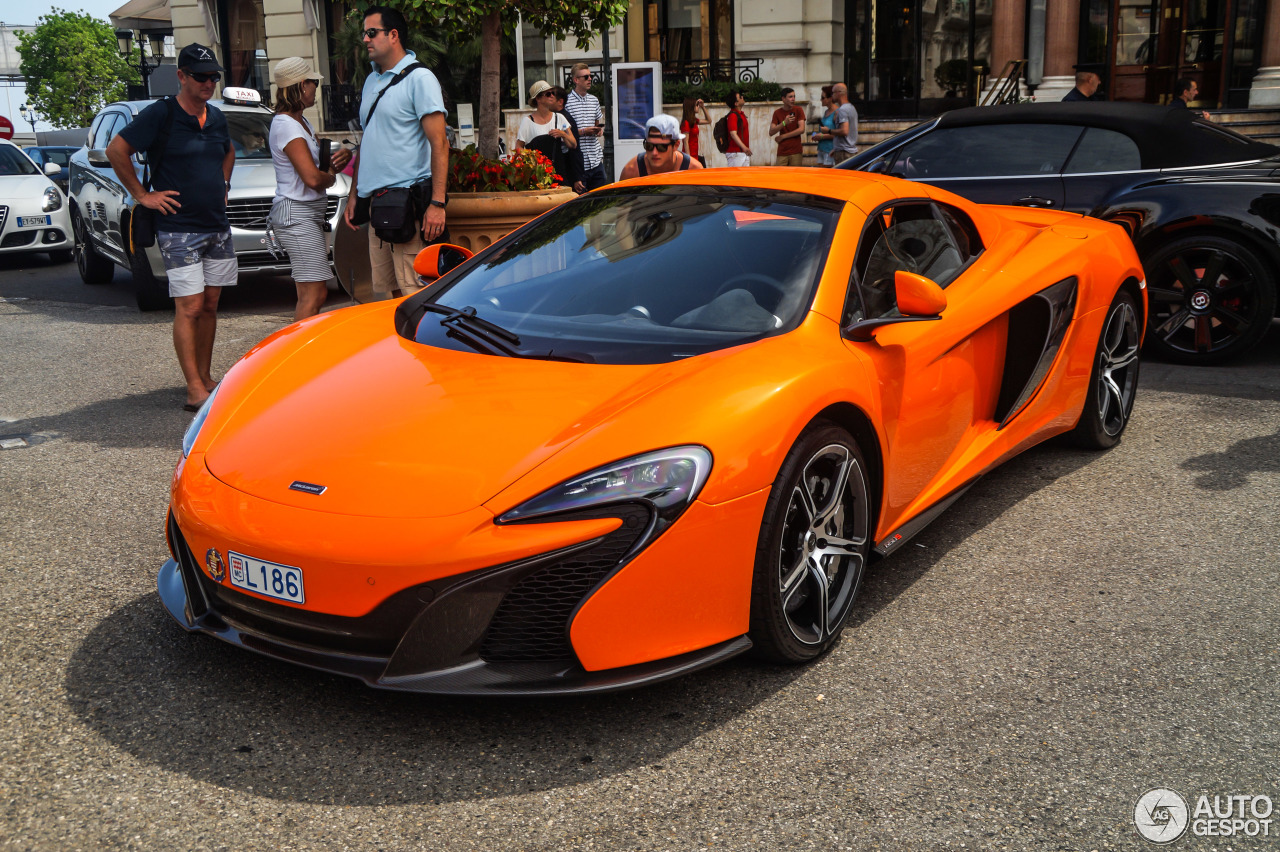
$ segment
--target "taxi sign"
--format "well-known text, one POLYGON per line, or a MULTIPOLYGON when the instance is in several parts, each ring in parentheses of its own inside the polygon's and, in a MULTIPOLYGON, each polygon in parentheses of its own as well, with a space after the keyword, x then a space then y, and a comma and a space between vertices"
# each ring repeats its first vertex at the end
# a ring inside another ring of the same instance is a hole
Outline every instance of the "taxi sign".
POLYGON ((222 99, 224 103, 231 104, 249 106, 256 106, 261 104, 261 96, 259 92, 253 89, 234 87, 225 87, 222 92, 222 99))

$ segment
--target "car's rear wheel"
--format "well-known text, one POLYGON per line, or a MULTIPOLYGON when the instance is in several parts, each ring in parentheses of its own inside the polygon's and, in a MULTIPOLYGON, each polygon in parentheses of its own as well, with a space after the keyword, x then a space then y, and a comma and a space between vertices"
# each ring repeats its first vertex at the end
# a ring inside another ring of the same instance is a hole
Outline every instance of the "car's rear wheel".
POLYGON ((785 459, 767 502, 757 548, 753 580, 750 634, 758 654, 771 660, 794 663, 810 660, 827 650, 838 637, 845 624, 862 577, 871 545, 871 510, 865 461, 855 439, 845 429, 821 420, 804 431, 785 459))
POLYGON ((1184 364, 1215 364, 1244 353, 1264 336, 1276 311, 1276 282, 1262 258, 1252 248, 1228 239, 1208 235, 1179 239, 1155 250, 1144 263, 1148 278, 1150 315, 1148 341, 1150 349, 1165 359, 1184 364))
POLYGON ((159 280, 152 271, 144 249, 130 255, 130 266, 135 286, 137 305, 142 312, 171 309, 174 304, 168 294, 167 282, 159 280))
POLYGON ((1114 299, 1106 315, 1096 352, 1084 409, 1071 437, 1079 446, 1092 449, 1106 449, 1118 443, 1130 417, 1136 395, 1140 363, 1140 330, 1136 302, 1128 292, 1121 290, 1114 299))
POLYGON ((98 254, 93 247, 90 236, 81 216, 73 209, 71 214, 75 243, 74 255, 79 274, 85 284, 94 285, 105 284, 112 280, 115 266, 112 261, 98 254))

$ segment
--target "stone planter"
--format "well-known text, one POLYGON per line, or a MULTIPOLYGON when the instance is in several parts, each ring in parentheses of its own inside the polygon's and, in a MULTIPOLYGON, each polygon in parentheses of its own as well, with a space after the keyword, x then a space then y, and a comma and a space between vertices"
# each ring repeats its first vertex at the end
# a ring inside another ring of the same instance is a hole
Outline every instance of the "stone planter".
POLYGON ((446 209, 446 219, 451 242, 477 253, 516 228, 549 210, 577 196, 570 187, 558 187, 551 189, 514 192, 460 193, 450 195, 446 209))

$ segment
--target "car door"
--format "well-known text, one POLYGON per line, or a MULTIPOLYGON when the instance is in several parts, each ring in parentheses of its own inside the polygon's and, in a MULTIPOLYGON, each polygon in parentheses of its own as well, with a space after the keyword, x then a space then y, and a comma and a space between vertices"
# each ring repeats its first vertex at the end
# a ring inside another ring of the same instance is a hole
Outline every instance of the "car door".
MULTIPOLYGON (((944 311, 940 320, 903 322, 878 328, 873 341, 846 341, 873 361, 878 378, 888 456, 884 468, 884 495, 880 529, 889 530, 941 499, 961 483, 952 483, 947 475, 979 423, 992 429, 1003 344, 999 330, 985 324, 976 329, 953 311, 944 311)), ((899 316, 894 289, 894 275, 898 269, 921 274, 945 288, 960 278, 983 248, 977 230, 962 211, 924 199, 893 201, 872 213, 860 240, 842 322, 843 329, 860 320, 899 316)))
POLYGON ((944 127, 916 138, 903 146, 888 169, 890 174, 927 183, 955 193, 976 202, 1062 209, 1065 199, 1061 171, 1083 130, 1081 126, 1023 123, 944 127))
MULTIPOLYGON (((1118 189, 1131 183, 1135 174, 1142 171, 1140 152, 1135 140, 1120 132, 1104 128, 1090 127, 1085 132, 1063 169, 1064 209, 1072 212, 1089 213, 1118 189)), ((1152 170, 1152 174, 1158 174, 1158 170, 1152 170)))
POLYGON ((124 246, 121 231, 121 217, 129 196, 106 157, 105 149, 110 142, 128 123, 129 116, 125 110, 117 108, 103 113, 102 118, 90 138, 87 155, 89 166, 80 203, 81 215, 85 217, 87 229, 95 241, 113 257, 124 258, 124 246))

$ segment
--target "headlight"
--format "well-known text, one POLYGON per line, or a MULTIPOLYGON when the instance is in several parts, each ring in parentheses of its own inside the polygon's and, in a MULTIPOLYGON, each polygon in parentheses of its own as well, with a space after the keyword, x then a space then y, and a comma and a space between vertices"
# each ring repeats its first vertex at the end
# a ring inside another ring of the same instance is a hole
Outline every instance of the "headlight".
POLYGON ((496 521, 503 523, 527 521, 551 515, 560 515, 608 504, 631 503, 648 503, 654 511, 657 519, 655 534, 671 524, 697 496, 709 476, 712 464, 711 452, 701 446, 683 446, 648 453, 615 462, 562 483, 501 515, 496 521))
POLYGON ((45 212, 51 212, 60 209, 63 203, 62 195, 59 189, 55 186, 49 186, 44 191, 42 202, 42 210, 45 212))
POLYGON ((185 433, 182 442, 182 449, 184 458, 188 456, 204 423, 210 408, 221 386, 220 383, 201 406, 185 433))

